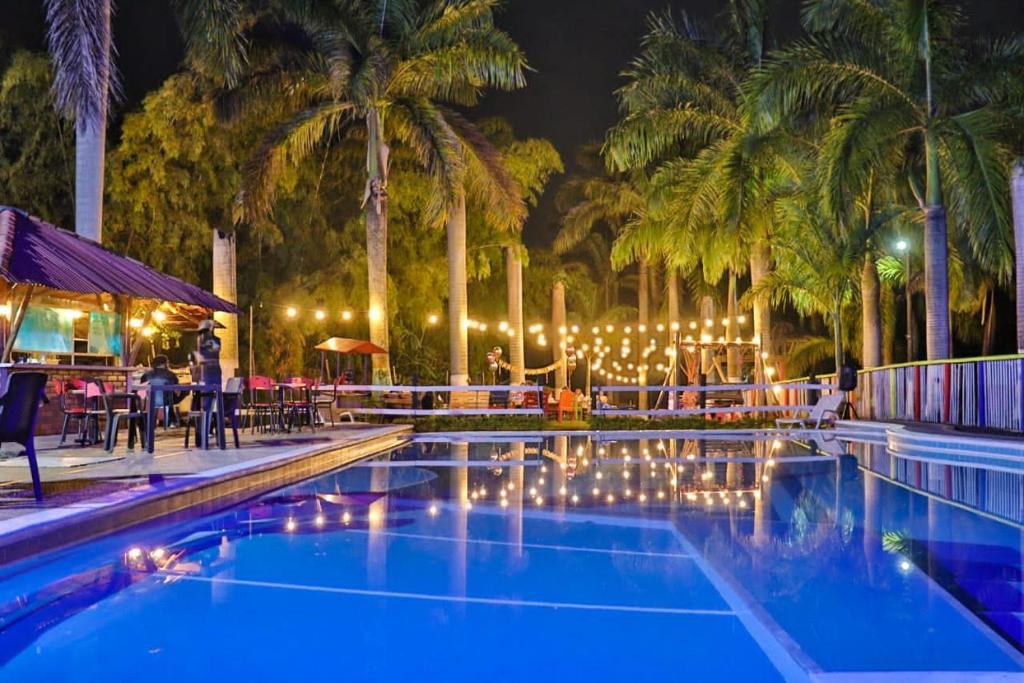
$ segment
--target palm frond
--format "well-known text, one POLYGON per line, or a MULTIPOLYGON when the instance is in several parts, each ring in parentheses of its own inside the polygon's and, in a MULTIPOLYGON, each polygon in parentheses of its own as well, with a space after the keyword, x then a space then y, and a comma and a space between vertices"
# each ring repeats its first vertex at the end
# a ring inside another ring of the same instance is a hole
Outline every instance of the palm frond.
POLYGON ((111 22, 114 9, 112 0, 46 0, 47 41, 54 67, 54 80, 53 89, 56 108, 64 115, 90 126, 105 126, 109 100, 119 96, 121 86, 114 64, 115 51, 111 35, 111 22))

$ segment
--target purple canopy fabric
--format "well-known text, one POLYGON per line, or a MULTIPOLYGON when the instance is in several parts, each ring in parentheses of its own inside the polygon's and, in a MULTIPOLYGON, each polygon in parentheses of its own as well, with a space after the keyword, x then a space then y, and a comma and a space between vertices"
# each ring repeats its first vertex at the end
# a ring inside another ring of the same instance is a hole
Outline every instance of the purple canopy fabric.
POLYGON ((230 313, 240 313, 236 306, 196 286, 155 270, 140 262, 117 254, 92 241, 33 217, 19 209, 0 205, 0 278, 12 284, 32 284, 50 289, 80 293, 104 293, 190 305, 230 313))

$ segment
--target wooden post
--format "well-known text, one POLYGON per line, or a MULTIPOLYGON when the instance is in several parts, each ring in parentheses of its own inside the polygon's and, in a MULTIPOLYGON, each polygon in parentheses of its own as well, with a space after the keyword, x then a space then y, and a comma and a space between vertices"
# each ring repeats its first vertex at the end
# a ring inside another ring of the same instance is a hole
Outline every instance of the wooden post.
POLYGON ((157 304, 146 311, 141 328, 134 341, 127 359, 126 366, 134 366, 137 360, 137 357, 146 338, 141 331, 147 327, 151 322, 154 311, 159 307, 160 303, 158 301, 157 304))
POLYGON ((18 307, 17 311, 12 312, 10 331, 3 348, 2 361, 9 362, 16 339, 33 295, 35 289, 35 285, 30 285, 18 307))
POLYGON ((116 309, 120 315, 121 356, 121 363, 125 368, 128 364, 131 344, 130 321, 132 298, 127 296, 118 296, 116 309))

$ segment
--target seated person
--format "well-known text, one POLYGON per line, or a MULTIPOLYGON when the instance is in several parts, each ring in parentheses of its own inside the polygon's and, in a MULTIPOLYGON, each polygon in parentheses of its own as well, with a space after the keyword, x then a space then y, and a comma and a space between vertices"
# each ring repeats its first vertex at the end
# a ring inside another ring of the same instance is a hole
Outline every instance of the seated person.
POLYGON ((581 420, 589 405, 589 401, 587 397, 580 388, 576 388, 574 394, 574 418, 577 420, 581 420))
MULTIPOLYGON (((168 358, 164 355, 156 355, 152 361, 152 367, 143 374, 140 379, 142 384, 152 386, 175 385, 180 383, 176 374, 169 369, 168 358)), ((166 413, 185 397, 183 392, 157 392, 153 394, 154 406, 158 409, 164 409, 166 413)), ((165 421, 168 421, 169 414, 165 414, 165 421)))
POLYGON ((607 394, 600 392, 597 399, 599 409, 600 408, 605 409, 611 409, 615 407, 609 401, 607 394))

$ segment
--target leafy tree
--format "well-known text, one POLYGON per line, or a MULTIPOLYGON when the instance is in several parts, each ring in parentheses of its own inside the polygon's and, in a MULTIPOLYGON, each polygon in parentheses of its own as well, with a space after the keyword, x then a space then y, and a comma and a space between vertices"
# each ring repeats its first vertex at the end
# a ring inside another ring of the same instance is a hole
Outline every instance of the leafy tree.
POLYGON ((71 128, 54 112, 50 89, 52 72, 49 60, 43 55, 22 51, 13 54, 0 82, 0 203, 22 208, 60 226, 70 226, 72 219, 73 156, 71 128))

